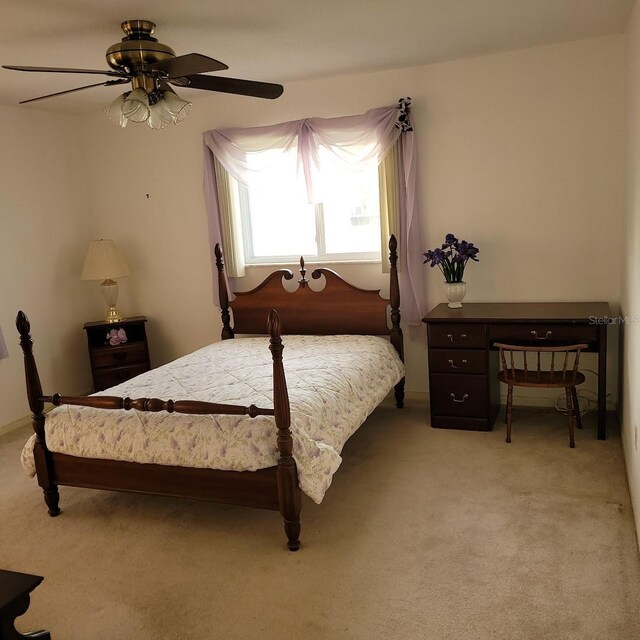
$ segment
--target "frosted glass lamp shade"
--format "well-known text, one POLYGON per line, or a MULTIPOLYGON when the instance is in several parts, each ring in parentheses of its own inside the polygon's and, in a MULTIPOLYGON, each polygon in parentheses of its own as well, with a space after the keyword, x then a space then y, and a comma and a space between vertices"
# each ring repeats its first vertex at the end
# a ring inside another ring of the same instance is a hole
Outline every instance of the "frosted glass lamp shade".
POLYGON ((89 246, 81 275, 81 279, 86 280, 104 280, 125 277, 130 275, 130 268, 112 240, 101 240, 92 241, 89 246))

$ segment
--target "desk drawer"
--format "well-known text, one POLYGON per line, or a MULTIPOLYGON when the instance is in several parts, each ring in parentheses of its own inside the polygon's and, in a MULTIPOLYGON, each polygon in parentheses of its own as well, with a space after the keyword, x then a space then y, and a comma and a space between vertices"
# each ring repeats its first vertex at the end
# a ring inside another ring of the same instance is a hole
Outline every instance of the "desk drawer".
POLYGON ((488 410, 487 401, 487 376, 477 375, 431 374, 431 412, 432 416, 467 417, 473 417, 482 418, 487 417, 488 410))
POLYGON ((437 324, 429 323, 428 328, 429 346, 439 348, 485 349, 487 344, 486 335, 486 329, 484 324, 437 324))
POLYGON ((482 374, 486 373, 487 361, 487 356, 486 351, 482 350, 452 349, 431 349, 429 353, 429 369, 431 373, 471 374, 482 374))
POLYGON ((595 342, 598 338, 598 327, 594 325, 576 325, 547 323, 549 324, 501 324, 489 326, 490 343, 491 347, 496 342, 519 344, 549 345, 585 342, 595 342))

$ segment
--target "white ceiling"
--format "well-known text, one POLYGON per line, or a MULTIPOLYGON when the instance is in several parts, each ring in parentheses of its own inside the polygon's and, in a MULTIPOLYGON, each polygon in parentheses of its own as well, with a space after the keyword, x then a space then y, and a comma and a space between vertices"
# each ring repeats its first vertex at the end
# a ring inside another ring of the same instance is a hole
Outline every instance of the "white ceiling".
MULTIPOLYGON (((107 69, 104 54, 107 47, 121 39, 120 23, 127 19, 148 19, 157 23, 156 37, 179 54, 197 52, 219 59, 230 66, 224 75, 282 83, 306 78, 411 66, 551 43, 623 32, 634 0, 234 0, 175 0, 171 2, 139 0, 0 0, 0 64, 107 69)), ((0 104, 14 105, 21 100, 100 81, 101 76, 24 73, 0 69, 0 104)), ((23 107, 84 113, 104 105, 124 89, 117 87, 100 87, 23 107)), ((179 92, 192 99, 203 92, 183 89, 179 92)))

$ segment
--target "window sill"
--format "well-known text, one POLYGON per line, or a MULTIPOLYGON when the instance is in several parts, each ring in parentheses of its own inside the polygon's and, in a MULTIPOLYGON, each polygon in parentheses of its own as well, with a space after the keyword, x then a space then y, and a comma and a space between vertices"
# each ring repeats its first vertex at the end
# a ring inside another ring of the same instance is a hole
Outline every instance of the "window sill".
MULTIPOLYGON (((305 267, 313 266, 314 268, 335 265, 381 265, 381 260, 340 260, 332 261, 312 262, 305 258, 305 267)), ((289 261, 285 262, 279 262, 275 261, 273 262, 255 263, 245 264, 245 268, 250 269, 268 267, 290 267, 294 266, 299 267, 299 263, 289 261)))

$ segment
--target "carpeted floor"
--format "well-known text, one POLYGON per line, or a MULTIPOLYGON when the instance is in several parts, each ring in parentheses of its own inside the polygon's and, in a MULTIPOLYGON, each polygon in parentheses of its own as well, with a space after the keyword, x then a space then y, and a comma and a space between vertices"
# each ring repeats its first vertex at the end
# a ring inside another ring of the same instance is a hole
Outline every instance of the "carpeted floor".
POLYGON ((54 640, 113 640, 354 639, 451 640, 580 639, 628 640, 640 637, 640 571, 619 435, 601 443, 595 439, 594 416, 588 416, 575 450, 568 449, 564 417, 552 413, 516 411, 511 446, 504 444, 504 425, 499 422, 492 434, 429 429, 425 402, 412 401, 402 412, 387 404, 380 407, 346 446, 343 464, 320 507, 305 498, 302 515, 302 550, 288 553, 278 513, 171 499, 61 488, 61 517, 48 518, 39 488, 19 468, 19 451, 29 432, 25 429, 0 437, 0 567, 46 576, 34 593, 30 610, 19 621, 19 629, 48 628, 54 640))

